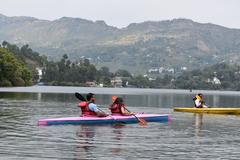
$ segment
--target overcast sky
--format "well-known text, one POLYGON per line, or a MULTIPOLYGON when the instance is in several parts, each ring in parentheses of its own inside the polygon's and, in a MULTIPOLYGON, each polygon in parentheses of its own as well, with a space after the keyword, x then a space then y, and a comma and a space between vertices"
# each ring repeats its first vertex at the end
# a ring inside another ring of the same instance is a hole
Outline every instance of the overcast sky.
POLYGON ((63 17, 76 17, 94 21, 99 20, 104 20, 109 25, 119 27, 125 27, 131 23, 137 23, 152 20, 150 21, 170 20, 176 18, 184 18, 191 19, 197 22, 206 23, 212 23, 232 28, 240 28, 240 0, 0 0, 0 13, 9 16, 29 16, 41 19, 54 20, 63 17))

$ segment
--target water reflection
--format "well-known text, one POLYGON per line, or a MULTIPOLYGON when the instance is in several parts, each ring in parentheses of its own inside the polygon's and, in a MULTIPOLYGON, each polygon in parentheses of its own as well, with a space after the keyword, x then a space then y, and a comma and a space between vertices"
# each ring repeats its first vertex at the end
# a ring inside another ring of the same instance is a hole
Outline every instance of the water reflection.
POLYGON ((203 122, 203 114, 199 113, 195 113, 197 114, 194 114, 195 122, 195 136, 199 136, 200 132, 202 128, 203 122))
MULTIPOLYGON (((168 108, 170 107, 182 105, 183 106, 192 106, 192 96, 186 95, 165 94, 160 94, 158 95, 115 95, 123 98, 127 106, 139 106, 150 107, 157 107, 168 108)), ((97 103, 104 105, 107 105, 111 103, 111 96, 109 95, 96 95, 97 99, 97 103)))
POLYGON ((78 144, 74 152, 75 154, 76 160, 88 159, 89 158, 94 156, 93 151, 92 151, 94 147, 94 141, 95 131, 95 127, 90 125, 81 125, 78 132, 77 131, 76 135, 78 139, 78 144))
MULTIPOLYGON (((136 95, 115 95, 121 97, 124 99, 127 106, 150 107, 172 108, 175 107, 193 107, 193 102, 192 98, 196 95, 193 93, 189 94, 183 94, 163 93, 158 94, 136 95)), ((8 99, 13 100, 33 100, 47 102, 53 102, 51 101, 60 102, 70 102, 74 103, 79 101, 74 95, 74 93, 60 93, 56 94, 50 93, 11 93, 5 92, 7 93, 0 93, 0 100, 8 99)), ((209 106, 214 107, 240 107, 240 99, 238 95, 218 95, 220 94, 212 95, 207 94, 203 96, 205 97, 205 101, 209 106)), ((107 107, 111 102, 111 95, 107 94, 96 94, 97 100, 97 104, 102 105, 107 107)), ((84 93, 83 96, 87 96, 84 93)))
POLYGON ((35 96, 36 98, 36 94, 23 93, 11 92, 0 92, 0 99, 12 99, 16 100, 25 99, 36 99, 35 96))
POLYGON ((114 155, 119 155, 117 154, 121 153, 122 149, 122 144, 120 143, 123 137, 122 129, 125 127, 125 124, 119 123, 120 124, 115 124, 112 126, 113 130, 112 129, 113 135, 113 139, 115 140, 115 144, 114 146, 110 148, 110 152, 114 155))
POLYGON ((220 98, 219 95, 215 95, 214 97, 213 95, 212 102, 212 106, 219 106, 219 102, 220 98))
POLYGON ((120 155, 120 154, 122 150, 122 144, 121 142, 124 137, 123 133, 122 133, 126 125, 122 124, 118 123, 120 124, 109 125, 105 126, 105 125, 101 126, 95 125, 81 125, 77 132, 76 131, 77 144, 74 151, 74 155, 75 159, 79 160, 82 159, 95 159, 96 153, 97 155, 96 151, 102 150, 102 152, 106 152, 103 150, 107 149, 103 146, 108 146, 108 153, 104 153, 107 155, 107 154, 114 155, 120 155), (109 136, 104 136, 107 135, 109 136))

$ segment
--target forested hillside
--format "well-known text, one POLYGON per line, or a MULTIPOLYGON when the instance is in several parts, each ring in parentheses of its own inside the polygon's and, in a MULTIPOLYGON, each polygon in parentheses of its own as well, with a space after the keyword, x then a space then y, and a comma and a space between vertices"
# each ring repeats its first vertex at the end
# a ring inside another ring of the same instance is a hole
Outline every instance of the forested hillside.
POLYGON ((31 49, 28 45, 25 45, 19 48, 17 45, 8 43, 9 42, 3 41, 0 45, 0 86, 26 86, 31 85, 39 79, 38 74, 36 70, 37 67, 43 67, 43 64, 47 62, 47 61, 46 57, 42 56, 41 56, 36 52, 31 49))
POLYGON ((86 86, 86 82, 92 81, 96 83, 96 85, 102 84, 106 87, 113 87, 113 84, 111 84, 111 80, 119 76, 122 80, 122 87, 152 88, 177 89, 187 89, 191 90, 193 89, 216 90, 240 90, 240 65, 229 65, 225 63, 221 63, 217 64, 207 67, 190 71, 185 71, 179 75, 173 74, 166 74, 163 76, 157 76, 154 80, 147 76, 140 75, 132 76, 128 71, 124 70, 119 70, 114 73, 110 72, 108 67, 103 67, 99 70, 92 64, 86 59, 82 59, 79 61, 70 61, 67 55, 64 55, 60 61, 54 62, 48 62, 44 70, 43 81, 45 84, 56 85, 84 86, 86 86))
POLYGON ((125 69, 136 74, 141 73, 145 73, 150 69, 158 69, 162 67, 167 70, 173 70, 176 72, 182 72, 182 68, 189 70, 196 69, 224 62, 228 64, 233 63, 239 64, 240 60, 240 29, 232 29, 208 23, 204 24, 185 19, 177 19, 155 22, 151 21, 140 23, 134 23, 125 28, 118 28, 109 26, 103 21, 93 21, 76 18, 64 17, 53 21, 41 20, 29 17, 8 17, 0 14, 0 42, 5 40, 18 45, 23 45, 28 44, 39 53, 44 54, 52 60, 57 61, 61 59, 62 55, 67 54, 70 60, 77 59, 81 57, 89 58, 91 62, 99 68, 103 66, 109 67, 113 72, 119 69, 125 69))
POLYGON ((71 61, 68 57, 68 55, 63 55, 61 60, 55 62, 53 61, 49 61, 44 57, 40 56, 39 53, 34 51, 27 45, 20 47, 5 41, 0 46, 0 86, 27 86, 35 83, 38 78, 36 71, 36 67, 40 67, 43 68, 43 77, 42 81, 47 85, 55 85, 86 86, 87 82, 93 82, 97 85, 101 84, 108 87, 114 86, 113 85, 110 80, 120 77, 122 81, 122 87, 154 88, 163 88, 194 89, 231 90, 240 90, 240 65, 229 65, 225 63, 220 63, 206 67, 197 69, 190 71, 184 71, 180 74, 171 73, 160 75, 154 75, 157 77, 153 78, 148 76, 138 75, 132 75, 128 70, 118 70, 115 72, 111 72, 108 67, 104 66, 99 69, 87 59, 83 58, 79 60, 71 61))

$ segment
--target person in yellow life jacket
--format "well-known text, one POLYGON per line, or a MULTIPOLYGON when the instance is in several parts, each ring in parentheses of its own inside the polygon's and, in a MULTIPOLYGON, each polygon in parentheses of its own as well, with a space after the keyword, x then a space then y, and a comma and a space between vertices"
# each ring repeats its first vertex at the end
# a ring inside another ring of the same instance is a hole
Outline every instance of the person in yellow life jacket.
POLYGON ((203 94, 200 93, 196 95, 193 99, 194 103, 196 108, 208 108, 208 106, 206 106, 204 101, 203 98, 203 94))
POLYGON ((127 111, 126 108, 125 104, 123 103, 123 99, 119 97, 113 96, 112 99, 113 103, 109 106, 109 108, 111 111, 112 115, 117 115, 117 114, 125 116, 133 115, 135 113, 129 112, 127 111))
POLYGON ((78 107, 80 107, 82 112, 82 116, 90 116, 105 117, 109 115, 105 113, 99 109, 95 103, 96 101, 95 94, 92 93, 88 93, 86 96, 87 101, 83 101, 78 104, 78 107))

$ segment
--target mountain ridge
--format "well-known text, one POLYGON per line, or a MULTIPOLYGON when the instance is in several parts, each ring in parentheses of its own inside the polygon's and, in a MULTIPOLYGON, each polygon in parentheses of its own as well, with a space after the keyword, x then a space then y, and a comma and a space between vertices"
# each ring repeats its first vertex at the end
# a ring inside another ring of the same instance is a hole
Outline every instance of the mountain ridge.
POLYGON ((209 23, 199 23, 185 18, 160 21, 147 21, 140 23, 132 23, 123 28, 119 28, 107 25, 104 21, 92 21, 79 18, 63 17, 52 21, 46 20, 41 20, 31 17, 8 17, 0 14, 0 41, 6 41, 20 45, 29 44, 32 48, 40 53, 45 54, 51 59, 60 59, 63 54, 68 54, 70 59, 77 59, 83 56, 90 59, 95 64, 100 67, 105 65, 114 70, 119 69, 126 69, 134 73, 143 73, 152 68, 173 68, 177 70, 182 67, 186 67, 189 69, 199 68, 199 67, 222 62, 233 63, 239 63, 240 43, 240 29, 232 29, 218 25, 209 23))

